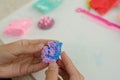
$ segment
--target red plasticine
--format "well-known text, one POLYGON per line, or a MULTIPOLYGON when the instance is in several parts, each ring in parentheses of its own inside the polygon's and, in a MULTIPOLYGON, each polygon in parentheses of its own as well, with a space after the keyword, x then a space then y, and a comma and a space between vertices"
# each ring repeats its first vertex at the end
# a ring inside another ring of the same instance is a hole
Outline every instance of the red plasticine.
POLYGON ((110 9, 116 6, 120 3, 120 0, 91 0, 90 3, 91 7, 100 14, 103 15, 109 11, 110 9))

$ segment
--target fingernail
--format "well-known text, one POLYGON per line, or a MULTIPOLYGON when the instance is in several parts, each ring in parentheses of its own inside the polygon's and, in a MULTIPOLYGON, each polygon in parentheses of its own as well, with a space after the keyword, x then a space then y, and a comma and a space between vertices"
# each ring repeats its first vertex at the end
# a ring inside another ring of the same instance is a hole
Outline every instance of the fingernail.
POLYGON ((56 62, 51 62, 50 64, 49 62, 49 66, 48 69, 51 70, 57 70, 58 68, 58 66, 56 62))

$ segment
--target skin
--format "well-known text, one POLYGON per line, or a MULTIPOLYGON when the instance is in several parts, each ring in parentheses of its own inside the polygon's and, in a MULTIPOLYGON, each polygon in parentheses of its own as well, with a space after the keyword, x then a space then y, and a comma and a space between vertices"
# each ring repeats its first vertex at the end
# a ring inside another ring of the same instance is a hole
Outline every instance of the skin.
POLYGON ((56 62, 52 62, 48 64, 42 62, 41 57, 40 59, 41 53, 41 51, 44 46, 47 45, 50 40, 20 40, 15 42, 3 45, 0 46, 0 78, 11 78, 21 76, 27 75, 34 72, 39 71, 47 67, 49 67, 48 68, 45 73, 46 73, 46 77, 45 80, 58 80, 58 75, 60 75, 63 79, 64 80, 84 80, 84 78, 76 68, 73 64, 71 60, 66 54, 64 51, 62 54, 61 59, 56 62))
POLYGON ((51 40, 21 40, 19 41, 18 41, 11 43, 3 45, 0 46, 0 78, 10 78, 20 76, 26 75, 32 73, 43 69, 49 65, 47 64, 42 62, 40 58, 41 52, 42 49, 44 45, 48 45, 46 44, 51 40))
POLYGON ((58 77, 57 79, 58 75, 59 74, 63 79, 64 80, 84 80, 84 78, 81 74, 76 68, 73 64, 71 60, 66 54, 67 53, 63 52, 61 58, 61 60, 58 60, 57 64, 56 62, 50 63, 47 71, 46 72, 46 80, 58 80, 58 77))

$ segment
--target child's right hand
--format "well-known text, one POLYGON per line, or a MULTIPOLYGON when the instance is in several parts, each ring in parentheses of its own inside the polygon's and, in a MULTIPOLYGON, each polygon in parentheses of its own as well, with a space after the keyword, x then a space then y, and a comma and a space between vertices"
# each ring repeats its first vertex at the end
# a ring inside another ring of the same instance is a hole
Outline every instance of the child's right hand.
POLYGON ((46 80, 59 80, 57 78, 59 73, 60 75, 63 79, 64 80, 84 80, 84 78, 76 68, 73 64, 71 60, 66 54, 67 53, 63 52, 61 58, 63 59, 59 60, 58 59, 58 63, 57 61, 58 65, 54 62, 55 63, 50 63, 47 71, 46 72, 46 80))

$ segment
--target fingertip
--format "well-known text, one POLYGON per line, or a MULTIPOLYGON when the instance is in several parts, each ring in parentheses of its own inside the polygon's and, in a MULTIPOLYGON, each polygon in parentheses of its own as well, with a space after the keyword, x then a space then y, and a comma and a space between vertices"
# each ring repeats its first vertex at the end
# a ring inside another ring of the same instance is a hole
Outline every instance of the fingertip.
POLYGON ((71 62, 71 60, 67 55, 65 51, 63 51, 61 57, 63 61, 63 63, 70 60, 71 62))
POLYGON ((63 58, 65 54, 65 51, 63 51, 61 55, 61 58, 63 58))
POLYGON ((64 51, 63 50, 61 57, 67 56, 66 52, 64 51))
POLYGON ((53 62, 49 63, 48 69, 50 70, 54 70, 58 69, 58 66, 56 62, 53 62))

